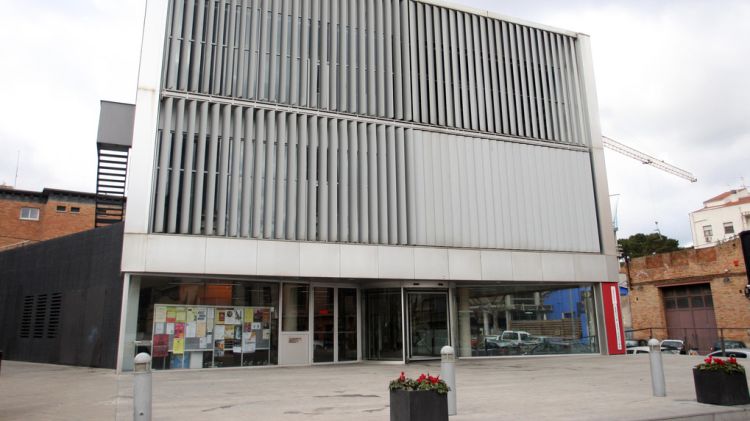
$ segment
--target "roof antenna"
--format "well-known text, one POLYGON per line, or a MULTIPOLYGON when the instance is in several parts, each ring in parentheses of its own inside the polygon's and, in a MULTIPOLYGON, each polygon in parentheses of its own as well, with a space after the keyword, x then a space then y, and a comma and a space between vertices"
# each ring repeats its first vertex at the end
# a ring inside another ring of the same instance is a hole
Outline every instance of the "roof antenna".
POLYGON ((17 153, 17 162, 14 180, 14 185, 13 183, 14 188, 17 188, 17 182, 19 169, 20 159, 20 150, 18 150, 17 153))

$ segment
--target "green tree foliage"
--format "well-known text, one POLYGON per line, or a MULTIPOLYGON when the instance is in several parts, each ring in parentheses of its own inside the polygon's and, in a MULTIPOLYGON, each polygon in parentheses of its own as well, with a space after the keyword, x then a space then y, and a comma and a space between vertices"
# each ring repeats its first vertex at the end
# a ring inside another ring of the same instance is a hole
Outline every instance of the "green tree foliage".
POLYGON ((679 250, 678 240, 672 239, 658 233, 654 233, 648 234, 638 233, 626 239, 619 239, 618 244, 621 248, 624 255, 633 258, 659 253, 669 252, 679 250))

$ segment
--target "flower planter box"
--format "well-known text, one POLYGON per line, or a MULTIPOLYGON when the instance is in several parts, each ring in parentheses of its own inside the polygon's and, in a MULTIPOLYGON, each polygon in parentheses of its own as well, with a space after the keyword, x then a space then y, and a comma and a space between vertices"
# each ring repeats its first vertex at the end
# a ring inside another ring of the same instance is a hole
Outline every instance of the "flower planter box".
POLYGON ((703 370, 693 369, 694 381, 696 393, 697 401, 701 403, 720 405, 737 405, 750 404, 750 395, 745 374, 740 372, 727 373, 722 371, 703 370))
POLYGON ((431 391, 393 390, 390 393, 390 421, 448 421, 448 414, 447 395, 431 391))

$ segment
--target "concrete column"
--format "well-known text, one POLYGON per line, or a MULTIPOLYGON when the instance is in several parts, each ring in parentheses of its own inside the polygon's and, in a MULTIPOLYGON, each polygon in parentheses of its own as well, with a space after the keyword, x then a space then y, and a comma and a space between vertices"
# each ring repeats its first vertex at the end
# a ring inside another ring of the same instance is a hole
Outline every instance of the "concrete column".
POLYGON ((125 274, 123 281, 123 297, 121 307, 120 333, 119 338, 117 362, 117 372, 129 371, 133 371, 133 362, 135 355, 135 350, 134 341, 136 340, 137 328, 137 321, 140 291, 140 277, 125 274))
POLYGON ((488 335, 490 333, 489 322, 489 312, 485 310, 482 311, 483 319, 483 331, 484 335, 488 335))
MULTIPOLYGON (((286 308, 288 306, 296 307, 298 305, 297 298, 296 294, 291 293, 294 290, 285 289, 282 284, 283 293, 282 298, 282 308, 286 308)), ((282 314, 283 320, 283 325, 285 325, 284 331, 298 331, 297 321, 297 317, 292 318, 288 320, 287 319, 286 311, 284 310, 284 314, 282 314)))
POLYGON ((471 357, 471 336, 470 313, 471 311, 469 307, 469 288, 456 288, 458 295, 458 322, 459 344, 458 348, 460 357, 471 357))

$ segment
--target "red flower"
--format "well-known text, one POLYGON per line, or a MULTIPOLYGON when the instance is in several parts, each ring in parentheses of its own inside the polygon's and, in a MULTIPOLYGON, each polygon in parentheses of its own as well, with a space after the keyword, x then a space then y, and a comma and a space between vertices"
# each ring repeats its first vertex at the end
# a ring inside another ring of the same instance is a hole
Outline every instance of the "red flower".
POLYGON ((421 384, 426 378, 427 376, 425 374, 421 374, 419 378, 418 377, 417 382, 421 384))
POLYGON ((718 364, 723 366, 725 363, 726 362, 720 359, 716 359, 716 361, 718 364))
POLYGON ((728 362, 729 360, 729 363, 733 364, 737 364, 737 361, 735 357, 729 357, 728 362))
POLYGON ((710 355, 708 358, 704 359, 704 362, 708 364, 711 364, 712 362, 712 358, 710 355))

